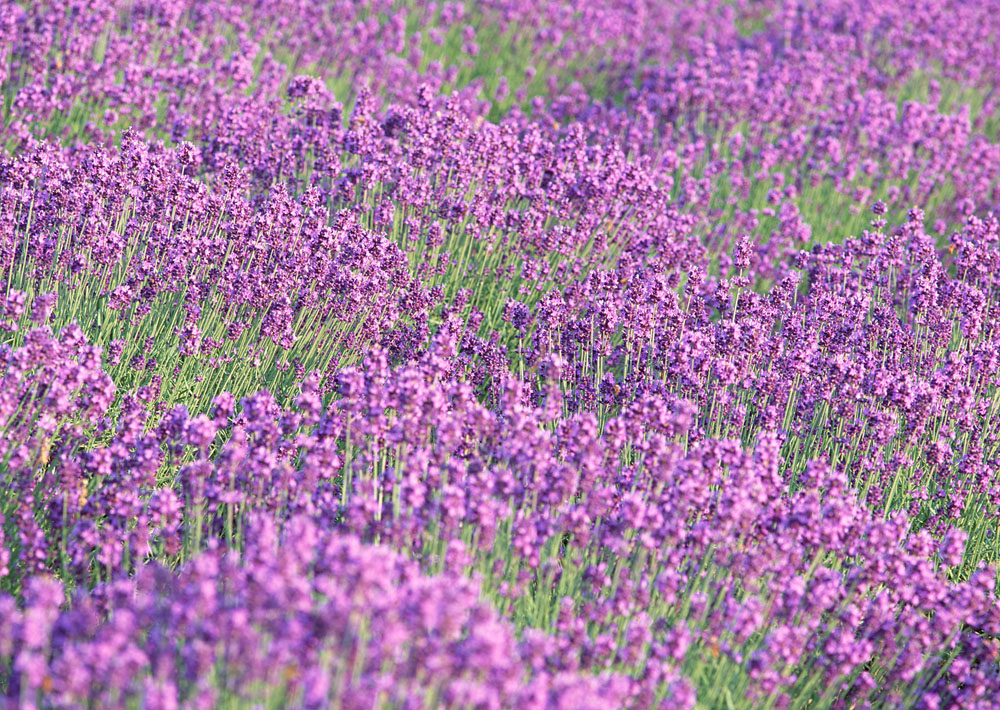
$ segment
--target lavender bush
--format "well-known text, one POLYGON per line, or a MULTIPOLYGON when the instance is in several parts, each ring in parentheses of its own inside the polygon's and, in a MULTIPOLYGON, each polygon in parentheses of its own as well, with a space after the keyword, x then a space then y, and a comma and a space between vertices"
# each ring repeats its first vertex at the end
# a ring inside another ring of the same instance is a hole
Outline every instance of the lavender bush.
POLYGON ((988 2, 661 2, 293 2, 289 0, 9 0, 0 4, 0 648, 0 708, 636 709, 655 708, 1000 708, 1000 120, 1000 5, 988 2))

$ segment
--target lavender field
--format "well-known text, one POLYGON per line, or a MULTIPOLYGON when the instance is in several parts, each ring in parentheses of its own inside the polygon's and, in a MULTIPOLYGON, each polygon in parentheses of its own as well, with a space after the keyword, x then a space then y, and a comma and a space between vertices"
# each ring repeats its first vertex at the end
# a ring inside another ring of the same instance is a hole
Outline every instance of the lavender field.
POLYGON ((670 710, 1000 709, 1000 0, 460 0, 0 0, 0 709, 670 710))

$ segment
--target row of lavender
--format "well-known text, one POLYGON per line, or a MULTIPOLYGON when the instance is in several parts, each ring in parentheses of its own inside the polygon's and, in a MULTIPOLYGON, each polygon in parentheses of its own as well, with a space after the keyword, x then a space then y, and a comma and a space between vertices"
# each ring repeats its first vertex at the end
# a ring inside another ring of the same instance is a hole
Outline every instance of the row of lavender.
POLYGON ((963 707, 991 707, 1000 689, 1000 611, 995 590, 1000 489, 997 479, 998 290, 1000 171, 993 92, 998 13, 986 5, 867 8, 847 2, 817 10, 786 4, 612 4, 580 12, 552 3, 314 5, 310 3, 8 3, 3 9, 3 133, 9 154, 0 160, 0 267, 3 271, 0 431, 0 688, 12 707, 963 707))

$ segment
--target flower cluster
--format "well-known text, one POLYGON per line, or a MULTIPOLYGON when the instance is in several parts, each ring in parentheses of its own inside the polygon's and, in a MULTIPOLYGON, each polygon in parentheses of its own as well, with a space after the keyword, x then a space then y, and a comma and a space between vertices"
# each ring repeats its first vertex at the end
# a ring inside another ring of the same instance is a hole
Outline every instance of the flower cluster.
POLYGON ((986 2, 736 2, 356 2, 142 0, 42 1, 0 7, 0 504, 0 707, 594 708, 993 708, 1000 694, 1000 427, 1000 105, 1000 14, 986 2))
POLYGON ((71 610, 60 611, 65 589, 54 578, 33 577, 26 588, 24 609, 14 608, 9 597, 1 601, 0 641, 16 675, 7 693, 33 707, 122 706, 133 702, 149 708, 215 708, 220 701, 287 703, 306 708, 390 706, 576 708, 596 710, 624 702, 627 682, 611 672, 595 678, 547 669, 534 660, 532 640, 516 641, 511 629, 479 596, 477 584, 456 573, 424 577, 417 565, 382 547, 364 545, 350 536, 325 532, 306 519, 293 519, 283 540, 265 519, 249 526, 251 540, 241 556, 212 546, 178 573, 157 565, 144 566, 133 579, 99 585, 89 593, 76 596, 71 610))

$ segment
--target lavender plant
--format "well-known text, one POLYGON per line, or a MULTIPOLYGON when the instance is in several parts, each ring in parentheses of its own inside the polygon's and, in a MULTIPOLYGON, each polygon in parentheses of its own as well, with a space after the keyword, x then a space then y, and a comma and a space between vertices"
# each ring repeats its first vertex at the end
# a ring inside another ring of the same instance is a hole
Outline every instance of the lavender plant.
POLYGON ((0 626, 0 705, 33 708, 994 708, 1000 695, 1000 479, 1000 217, 997 79, 1000 15, 991 3, 729 2, 248 2, 10 0, 0 6, 0 626))

